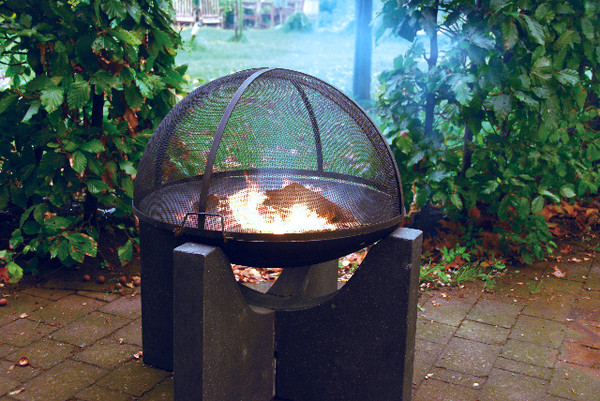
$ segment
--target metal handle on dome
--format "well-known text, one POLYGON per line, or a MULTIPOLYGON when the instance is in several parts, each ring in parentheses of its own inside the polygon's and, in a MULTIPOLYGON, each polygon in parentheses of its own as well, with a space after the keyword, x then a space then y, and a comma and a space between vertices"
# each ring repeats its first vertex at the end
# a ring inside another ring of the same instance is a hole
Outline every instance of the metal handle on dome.
POLYGON ((218 213, 196 212, 189 212, 185 214, 185 215, 179 227, 173 230, 175 236, 181 235, 183 232, 185 224, 187 220, 190 215, 195 215, 199 217, 198 221, 202 217, 208 216, 219 217, 221 222, 221 231, 223 238, 223 242, 227 242, 227 237, 226 235, 224 219, 223 215, 218 213))
MULTIPOLYGON (((202 214, 206 211, 207 200, 212 172, 216 158, 217 152, 228 121, 236 105, 243 93, 254 80, 264 73, 273 69, 274 68, 264 68, 252 74, 239 86, 226 108, 217 128, 211 148, 207 160, 201 184, 200 193, 198 204, 198 212, 202 214)), ((204 216, 199 216, 198 223, 198 228, 204 229, 204 216)))

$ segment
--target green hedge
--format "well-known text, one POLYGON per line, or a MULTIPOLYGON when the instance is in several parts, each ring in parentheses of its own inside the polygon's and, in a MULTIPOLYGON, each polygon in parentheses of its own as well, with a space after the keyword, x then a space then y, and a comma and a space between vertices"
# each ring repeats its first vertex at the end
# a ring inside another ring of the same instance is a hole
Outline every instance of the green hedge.
MULTIPOLYGON (((174 68, 174 56, 181 43, 180 36, 171 28, 169 2, 155 0, 73 0, 69 1, 35 0, 25 1, 7 0, 0 5, 0 60, 6 76, 11 79, 10 87, 0 92, 0 208, 20 216, 18 228, 12 233, 9 248, 0 251, 0 269, 6 269, 12 279, 19 279, 24 270, 34 270, 38 259, 57 258, 66 266, 81 262, 87 256, 97 256, 97 242, 102 231, 99 215, 107 212, 125 230, 132 226, 131 204, 136 167, 146 143, 154 128, 170 110, 181 93, 185 67, 174 68)), ((130 259, 135 245, 135 236, 131 236, 121 245, 118 254, 123 263, 130 259)))

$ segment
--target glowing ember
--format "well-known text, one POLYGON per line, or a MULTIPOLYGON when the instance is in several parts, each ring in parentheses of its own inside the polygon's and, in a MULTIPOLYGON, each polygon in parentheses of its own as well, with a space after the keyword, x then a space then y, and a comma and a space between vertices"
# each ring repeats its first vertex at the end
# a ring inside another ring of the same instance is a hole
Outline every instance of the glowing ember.
POLYGON ((336 225, 329 223, 327 218, 319 215, 305 204, 300 203, 284 208, 265 205, 265 201, 269 197, 257 189, 255 185, 250 185, 249 187, 239 191, 228 198, 229 208, 235 221, 244 229, 257 232, 278 234, 328 230, 336 229, 336 225))

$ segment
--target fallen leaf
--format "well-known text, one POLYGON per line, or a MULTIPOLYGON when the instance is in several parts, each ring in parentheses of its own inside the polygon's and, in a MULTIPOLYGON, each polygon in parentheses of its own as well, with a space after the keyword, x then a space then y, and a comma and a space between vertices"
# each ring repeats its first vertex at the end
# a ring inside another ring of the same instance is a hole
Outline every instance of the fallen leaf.
POLYGON ((435 307, 440 306, 440 303, 437 302, 432 300, 432 305, 435 307))
POLYGON ((133 355, 135 359, 140 359, 143 355, 143 351, 139 351, 133 355))
POLYGON ((12 391, 7 394, 11 395, 15 395, 19 394, 25 390, 25 389, 23 386, 22 388, 15 390, 12 391))
POLYGON ((562 270, 556 265, 552 267, 554 271, 551 274, 556 277, 559 278, 563 278, 567 277, 568 274, 567 269, 563 268, 562 270))
POLYGON ((563 254, 568 254, 572 252, 572 247, 569 245, 567 245, 562 249, 559 251, 563 254))
POLYGON ((572 258, 571 260, 572 262, 576 262, 577 263, 582 262, 582 260, 578 258, 572 258))
POLYGON ((29 365, 30 363, 28 357, 24 356, 20 358, 19 357, 18 364, 19 366, 24 367, 29 365))
POLYGON ((439 295, 443 298, 448 298, 448 294, 444 292, 443 292, 439 295))
POLYGON ((30 315, 31 314, 27 313, 24 312, 20 314, 19 317, 20 319, 24 319, 30 316, 30 315))

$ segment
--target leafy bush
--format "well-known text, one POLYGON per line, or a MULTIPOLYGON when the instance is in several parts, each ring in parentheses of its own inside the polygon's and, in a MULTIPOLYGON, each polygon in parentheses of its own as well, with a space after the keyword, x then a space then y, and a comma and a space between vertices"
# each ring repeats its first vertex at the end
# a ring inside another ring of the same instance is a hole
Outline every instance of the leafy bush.
POLYGON ((283 26, 284 32, 308 32, 312 31, 313 27, 312 26, 312 22, 305 13, 301 12, 295 12, 287 18, 283 26))
POLYGON ((379 99, 380 113, 403 177, 408 202, 418 209, 429 202, 441 207, 452 219, 464 222, 466 237, 481 245, 491 238, 500 242, 505 252, 518 255, 527 263, 544 257, 554 244, 542 211, 547 203, 596 194, 600 185, 600 118, 598 97, 600 93, 600 35, 596 29, 600 7, 597 2, 589 0, 552 0, 541 3, 528 0, 507 0, 446 2, 422 0, 396 1, 385 1, 382 13, 382 28, 413 42, 409 52, 396 58, 393 70, 381 74, 383 92, 379 99), (448 44, 443 52, 439 51, 438 37, 446 37, 448 44), (423 28, 425 36, 416 35, 423 28))
MULTIPOLYGON (((146 143, 154 128, 171 109, 180 93, 185 67, 174 68, 175 51, 182 44, 178 35, 170 26, 169 10, 159 0, 81 0, 61 1, 39 0, 24 1, 10 0, 0 4, 0 59, 6 69, 4 74, 12 80, 10 87, 0 93, 0 210, 7 210, 20 216, 18 228, 12 233, 8 249, 0 252, 0 261, 13 279, 18 279, 23 273, 19 260, 26 260, 25 268, 34 269, 38 258, 56 258, 68 266, 82 261, 87 256, 96 257, 102 215, 111 215, 125 229, 132 226, 131 204, 136 167, 146 143)), ((136 244, 132 238, 119 248, 118 255, 122 262, 128 261, 136 244)))

